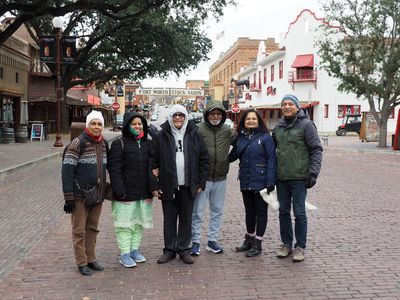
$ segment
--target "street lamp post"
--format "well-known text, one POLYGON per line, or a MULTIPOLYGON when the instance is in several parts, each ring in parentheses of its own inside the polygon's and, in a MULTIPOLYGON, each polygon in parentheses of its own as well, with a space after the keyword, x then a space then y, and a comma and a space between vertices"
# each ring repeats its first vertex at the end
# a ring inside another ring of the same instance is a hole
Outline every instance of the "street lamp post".
POLYGON ((56 66, 56 99, 56 139, 53 147, 64 147, 61 139, 61 130, 60 126, 61 118, 61 103, 62 99, 61 78, 61 31, 63 24, 63 17, 55 17, 53 20, 53 26, 56 31, 56 66))

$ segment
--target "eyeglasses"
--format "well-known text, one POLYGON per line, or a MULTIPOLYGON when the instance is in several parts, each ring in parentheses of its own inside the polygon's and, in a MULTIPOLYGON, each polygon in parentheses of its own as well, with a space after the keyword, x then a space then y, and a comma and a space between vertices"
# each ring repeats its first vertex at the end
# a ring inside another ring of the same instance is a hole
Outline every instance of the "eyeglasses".
POLYGON ((92 126, 96 126, 96 125, 101 127, 104 125, 100 122, 91 122, 90 125, 92 126))
POLYGON ((174 113, 172 117, 175 118, 184 118, 185 116, 185 114, 181 113, 175 113, 175 115, 174 113))

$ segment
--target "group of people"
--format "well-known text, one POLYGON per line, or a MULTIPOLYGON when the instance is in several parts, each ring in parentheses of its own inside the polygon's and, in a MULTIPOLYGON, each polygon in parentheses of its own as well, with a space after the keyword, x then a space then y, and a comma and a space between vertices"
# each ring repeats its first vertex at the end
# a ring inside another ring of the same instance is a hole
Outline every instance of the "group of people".
POLYGON ((193 256, 200 255, 202 226, 205 208, 209 205, 210 216, 206 249, 214 253, 221 253, 225 250, 218 240, 223 214, 226 189, 226 181, 230 162, 239 159, 239 180, 245 211, 246 230, 243 244, 235 248, 237 252, 244 252, 247 257, 258 256, 262 250, 262 241, 267 228, 268 206, 259 193, 265 188, 269 194, 276 186, 279 204, 279 218, 282 243, 277 252, 278 257, 288 257, 291 253, 293 261, 303 261, 307 235, 307 219, 305 207, 307 189, 315 185, 321 166, 322 148, 315 125, 301 109, 299 100, 293 95, 284 95, 281 104, 282 116, 271 135, 257 110, 247 110, 242 115, 235 132, 224 124, 227 117, 224 106, 218 101, 209 101, 205 110, 203 122, 198 126, 189 121, 187 109, 180 105, 174 105, 160 131, 148 138, 149 128, 146 118, 134 112, 127 112, 124 116, 122 136, 113 141, 110 150, 102 135, 104 120, 100 112, 92 111, 87 117, 85 130, 80 136, 74 139, 66 149, 62 167, 62 179, 65 202, 64 211, 71 214, 72 234, 76 265, 82 275, 91 275, 93 270, 100 271, 104 268, 96 261, 95 246, 103 198, 111 199, 115 233, 120 254, 119 261, 124 267, 132 267, 147 260, 139 250, 144 228, 152 228, 152 197, 160 198, 162 206, 164 246, 162 254, 156 262, 160 264, 167 263, 178 255, 184 264, 193 264, 193 256), (96 187, 95 202, 89 200, 92 187, 96 187), (292 205, 295 218, 294 239, 291 213, 292 205), (109 173, 111 185, 106 184, 106 169, 109 173))

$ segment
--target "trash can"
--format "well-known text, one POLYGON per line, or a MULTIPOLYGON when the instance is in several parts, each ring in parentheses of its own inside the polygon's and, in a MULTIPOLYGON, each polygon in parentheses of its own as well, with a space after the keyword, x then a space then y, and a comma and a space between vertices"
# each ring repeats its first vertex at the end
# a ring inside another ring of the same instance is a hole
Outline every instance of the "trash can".
POLYGON ((84 122, 72 122, 71 125, 71 132, 70 139, 71 141, 75 138, 79 136, 86 127, 86 123, 84 122))

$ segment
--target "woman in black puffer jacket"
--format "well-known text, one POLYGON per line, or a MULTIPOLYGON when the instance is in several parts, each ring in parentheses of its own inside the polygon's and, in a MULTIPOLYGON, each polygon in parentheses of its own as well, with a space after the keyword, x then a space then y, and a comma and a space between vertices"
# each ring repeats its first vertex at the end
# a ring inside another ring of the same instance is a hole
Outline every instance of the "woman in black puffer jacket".
POLYGON ((134 267, 137 262, 145 262, 144 256, 139 252, 139 248, 144 228, 152 228, 152 194, 150 191, 150 181, 155 179, 149 171, 149 157, 151 141, 147 139, 148 128, 147 121, 144 117, 134 112, 125 112, 121 139, 117 139, 112 143, 109 158, 109 164, 108 168, 113 192, 115 199, 112 204, 115 232, 119 249, 121 253, 120 262, 124 267, 134 267))

